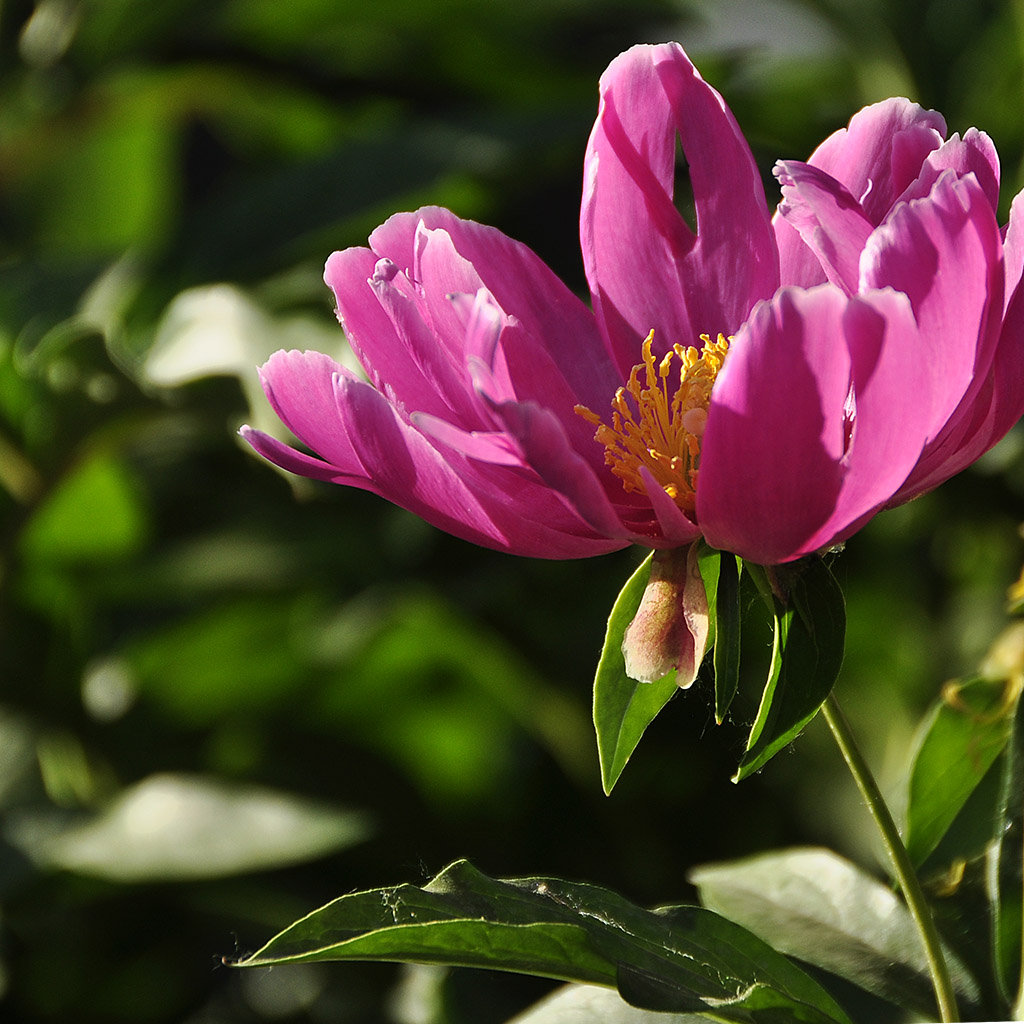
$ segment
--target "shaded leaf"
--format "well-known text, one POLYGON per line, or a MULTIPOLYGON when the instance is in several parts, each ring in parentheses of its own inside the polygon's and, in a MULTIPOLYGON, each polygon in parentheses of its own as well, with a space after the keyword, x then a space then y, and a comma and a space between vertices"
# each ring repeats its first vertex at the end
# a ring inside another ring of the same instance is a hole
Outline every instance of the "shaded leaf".
POLYGON ((20 550, 27 560, 70 565, 102 563, 133 554, 144 544, 149 530, 149 517, 144 507, 141 487, 123 461, 103 451, 96 451, 74 468, 40 506, 26 526, 20 538, 20 550))
POLYGON ((747 749, 734 778, 738 782, 760 769, 779 751, 795 739, 816 714, 832 689, 842 664, 845 639, 845 604, 841 588, 823 559, 815 557, 785 572, 789 567, 776 567, 775 571, 785 587, 785 602, 765 586, 764 569, 748 565, 762 593, 772 605, 775 624, 775 632, 771 666, 757 716, 748 738, 747 749))
POLYGON ((920 866, 941 840, 1006 744, 1012 722, 1005 700, 1006 686, 1002 681, 974 679, 958 685, 946 687, 942 697, 930 710, 921 727, 910 773, 905 843, 914 865, 920 866))
POLYGON ((967 863, 985 855, 998 830, 1003 786, 1004 761, 1001 756, 995 760, 976 787, 969 795, 946 832, 918 868, 919 877, 934 879, 940 876, 953 883, 967 863))
MULTIPOLYGON (((714 592, 708 589, 708 605, 714 625, 714 645, 713 660, 715 683, 715 715, 718 725, 723 722, 738 689, 739 679, 741 620, 739 582, 740 564, 737 557, 727 552, 716 552, 718 559, 710 559, 709 572, 704 584, 708 587, 708 576, 714 576, 714 592)), ((701 573, 705 576, 705 559, 701 558, 701 573)))
POLYGON ((774 1020, 779 1008, 791 1022, 847 1021, 841 1009, 815 981, 746 930, 702 908, 683 906, 648 912, 599 887, 550 879, 491 880, 463 861, 450 866, 422 889, 405 884, 341 897, 292 925, 238 966, 262 966, 291 962, 353 959, 420 962, 490 968, 608 986, 617 985, 629 1001, 651 1009, 711 1013, 723 1021, 752 1022, 774 1020))
MULTIPOLYGON (((746 927, 779 951, 834 973, 887 1000, 929 1016, 936 1013, 928 964, 908 909, 890 888, 828 849, 796 848, 735 861, 701 866, 690 871, 689 880, 698 888, 703 905, 746 927)), ((964 969, 952 965, 960 999, 967 1005, 978 1001, 978 988, 964 969)))
POLYGON ((622 648, 623 636, 639 608, 650 573, 653 554, 646 558, 625 584, 612 607, 595 679, 593 712, 599 752, 602 781, 606 794, 611 792, 646 729, 677 690, 674 671, 659 680, 651 683, 642 683, 627 676, 622 648))

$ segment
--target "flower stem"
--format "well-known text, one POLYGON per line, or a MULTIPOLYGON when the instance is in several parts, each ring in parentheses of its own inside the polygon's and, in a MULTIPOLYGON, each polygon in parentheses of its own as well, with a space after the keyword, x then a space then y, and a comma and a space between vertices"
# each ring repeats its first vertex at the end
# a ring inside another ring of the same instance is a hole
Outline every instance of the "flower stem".
POLYGON ((893 817, 870 770, 854 738, 848 723, 833 693, 823 705, 822 713, 881 835, 895 872, 896 877, 921 938, 931 974, 942 1022, 956 1022, 960 1020, 952 984, 938 933, 916 874, 893 817))
POLYGON ((1016 1021, 1020 1021, 1024 1020, 1024 914, 1022 914, 1021 927, 1021 961, 1017 995, 1012 1010, 1012 1020, 1016 1021))

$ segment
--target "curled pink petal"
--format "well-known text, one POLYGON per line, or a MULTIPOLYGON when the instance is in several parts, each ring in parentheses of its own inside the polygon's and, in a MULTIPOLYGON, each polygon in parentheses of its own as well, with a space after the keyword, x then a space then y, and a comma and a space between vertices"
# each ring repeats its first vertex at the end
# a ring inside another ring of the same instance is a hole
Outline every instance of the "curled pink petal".
MULTIPOLYGON (((920 175, 922 165, 932 151, 940 147, 946 128, 942 116, 902 98, 893 98, 864 108, 851 119, 847 127, 837 131, 818 146, 806 162, 835 180, 855 199, 870 225, 878 226, 897 200, 920 175)), ((772 222, 779 251, 782 283, 809 287, 826 281, 826 272, 793 225, 779 211, 772 222)))
POLYGON ((621 373, 626 374, 638 358, 640 343, 653 327, 658 345, 693 344, 701 333, 731 332, 740 324, 756 301, 769 296, 778 284, 777 257, 760 177, 742 133, 720 95, 703 81, 678 44, 635 47, 614 60, 601 79, 599 113, 586 151, 581 226, 583 256, 595 309, 621 373), (677 136, 687 162, 696 210, 697 232, 691 230, 673 204, 677 136))
POLYGON ((947 127, 941 115, 902 98, 894 98, 865 107, 850 120, 848 127, 835 132, 814 151, 808 162, 841 182, 860 203, 868 219, 874 224, 880 223, 897 199, 917 177, 927 156, 941 145, 947 127))

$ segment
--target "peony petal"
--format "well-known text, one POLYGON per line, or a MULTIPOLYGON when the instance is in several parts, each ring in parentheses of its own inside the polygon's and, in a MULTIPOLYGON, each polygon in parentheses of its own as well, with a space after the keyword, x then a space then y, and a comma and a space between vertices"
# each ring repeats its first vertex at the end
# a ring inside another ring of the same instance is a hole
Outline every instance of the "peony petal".
POLYGON ((904 201, 926 197, 943 171, 952 170, 958 178, 973 173, 993 210, 997 209, 999 197, 1000 168, 998 154, 989 136, 972 127, 964 135, 963 140, 956 133, 938 148, 929 153, 915 181, 911 183, 897 201, 904 201))
POLYGON ((574 450, 558 418, 533 403, 503 403, 494 409, 522 450, 529 465, 549 487, 563 496, 582 519, 601 535, 625 541, 638 539, 624 525, 604 488, 605 482, 616 482, 607 474, 600 478, 590 464, 574 450))
POLYGON ((991 448, 1024 416, 1024 333, 1024 289, 1017 287, 1006 313, 990 374, 991 394, 980 393, 975 403, 986 411, 987 432, 978 432, 972 436, 972 447, 965 452, 971 458, 947 475, 952 475, 991 448))
MULTIPOLYGON (((453 305, 466 322, 467 344, 467 362, 474 387, 484 401, 487 425, 498 426, 492 408, 505 402, 531 401, 550 411, 559 419, 573 448, 596 468, 604 465, 604 446, 594 443, 594 426, 575 412, 581 398, 574 394, 542 340, 531 337, 520 322, 504 317, 487 292, 481 290, 476 296, 452 295, 453 305)), ((601 395, 602 405, 607 407, 616 388, 609 385, 609 390, 601 395)))
POLYGON ((774 172, 780 183, 783 197, 777 213, 799 232, 804 243, 815 255, 828 280, 837 285, 848 295, 854 293, 858 287, 860 255, 872 229, 857 200, 836 180, 824 172, 807 164, 791 161, 779 161, 774 172))
POLYGON ((348 472, 358 466, 358 460, 341 422, 336 404, 334 379, 338 376, 350 377, 352 373, 323 353, 292 351, 276 352, 260 369, 260 379, 269 402, 277 415, 296 438, 340 470, 348 472))
POLYGON ((623 378, 638 360, 642 341, 653 327, 657 345, 693 344, 701 333, 731 333, 744 319, 755 302, 772 294, 778 283, 777 256, 761 180, 746 141, 720 95, 704 82, 677 43, 636 47, 617 57, 601 78, 599 111, 586 151, 580 239, 594 306, 623 378), (695 236, 673 205, 677 134, 688 164, 699 230, 695 236))
POLYGON ((835 132, 814 151, 808 162, 842 183, 859 202, 872 225, 879 224, 905 189, 916 179, 928 154, 941 145, 946 131, 945 121, 938 112, 927 110, 904 98, 891 98, 864 108, 854 115, 847 128, 835 132))
POLYGON ((696 539, 702 532, 681 510, 657 482, 647 467, 641 465, 639 472, 644 484, 645 492, 658 523, 662 535, 667 538, 671 538, 673 547, 688 541, 683 538, 696 539))
POLYGON ((458 252, 450 234, 442 228, 429 228, 422 222, 418 225, 415 240, 415 257, 412 275, 420 292, 431 332, 451 349, 452 359, 462 363, 465 353, 465 323, 453 306, 450 297, 456 294, 474 295, 481 291, 488 291, 474 265, 458 252))
POLYGON ((833 513, 842 482, 841 462, 847 447, 847 425, 844 411, 851 384, 851 363, 846 346, 839 343, 847 301, 839 289, 824 284, 809 291, 784 288, 769 302, 760 304, 736 336, 712 394, 702 446, 697 495, 697 519, 709 544, 764 565, 791 560, 816 549, 814 542, 833 513))
POLYGON ((438 415, 461 418, 467 414, 468 388, 464 372, 445 355, 445 351, 428 329, 414 299, 409 295, 412 290, 404 273, 396 264, 380 259, 368 249, 351 248, 334 254, 327 260, 324 278, 335 294, 339 319, 354 350, 373 384, 380 390, 385 390, 403 404, 438 415))
POLYGON ((971 464, 999 441, 1024 414, 1024 389, 1020 386, 1024 377, 1024 289, 1018 288, 1010 302, 991 369, 979 389, 962 403, 941 435, 927 449, 904 486, 895 495, 889 504, 898 505, 932 489, 971 464))
MULTIPOLYGON (((453 252, 463 261, 461 273, 467 264, 503 312, 518 321, 529 335, 543 343, 579 401, 588 405, 607 401, 621 379, 609 356, 591 312, 528 247, 508 237, 496 229, 463 219, 440 207, 427 207, 412 213, 395 215, 369 236, 372 249, 402 265, 415 266, 417 237, 430 239, 432 231, 444 231, 453 252)), ((447 280, 439 297, 455 292, 475 293, 478 289, 460 274, 451 256, 441 248, 422 248, 418 255, 420 270, 439 286, 447 280)))
POLYGON ((371 489, 360 468, 358 474, 347 473, 335 466, 318 458, 302 453, 261 431, 244 425, 239 431, 240 436, 261 456, 279 467, 294 474, 326 482, 342 484, 371 489))
POLYGON ((826 547, 846 538, 887 501, 906 479, 919 458, 934 421, 932 405, 937 382, 933 366, 928 362, 909 301, 900 293, 888 290, 852 298, 843 315, 843 332, 851 358, 853 410, 848 449, 843 461, 842 484, 832 513, 817 535, 808 541, 813 548, 826 547))
POLYGON ((772 220, 772 226, 779 252, 780 268, 780 281, 783 286, 795 286, 809 288, 826 282, 827 278, 818 259, 802 238, 799 231, 788 223, 777 207, 772 220))
POLYGON ((1002 301, 1003 274, 998 226, 986 198, 973 175, 958 181, 952 171, 945 171, 926 198, 898 206, 884 225, 872 234, 862 258, 862 290, 892 287, 909 296, 926 350, 920 356, 932 366, 936 387, 931 437, 935 437, 965 397, 978 391, 987 375, 997 339, 1002 301))
MULTIPOLYGON (((927 111, 908 100, 896 98, 869 106, 856 113, 847 127, 834 133, 817 148, 807 162, 840 182, 859 203, 870 224, 877 226, 889 211, 899 195, 916 179, 928 154, 940 146, 946 129, 944 120, 937 112, 927 111)), ((772 221, 779 252, 781 280, 783 284, 811 287, 827 280, 824 271, 798 231, 778 211, 772 221)))
POLYGON ((518 472, 501 466, 481 466, 469 462, 452 450, 440 451, 373 388, 361 382, 338 377, 338 407, 359 458, 367 488, 447 532, 477 544, 528 557, 573 558, 605 553, 623 546, 625 541, 598 535, 550 489, 518 472))
POLYGON ((1008 223, 1006 229, 1003 249, 1004 259, 1004 312, 1008 308, 1013 297, 1020 285, 1024 268, 1024 192, 1020 192, 1012 201, 1008 223))
POLYGON ((524 459, 522 454, 509 436, 503 432, 464 431, 439 418, 421 413, 413 413, 410 418, 413 426, 429 437, 469 458, 497 465, 524 467, 524 459))

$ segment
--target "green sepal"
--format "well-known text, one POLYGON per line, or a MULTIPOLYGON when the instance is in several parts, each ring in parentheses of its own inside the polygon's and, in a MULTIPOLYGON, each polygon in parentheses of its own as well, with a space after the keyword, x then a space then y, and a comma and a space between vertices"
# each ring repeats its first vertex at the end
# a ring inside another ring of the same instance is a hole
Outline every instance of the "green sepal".
POLYGON ((774 620, 774 639, 771 664, 758 713, 749 735, 746 750, 733 781, 741 781, 764 766, 776 753, 794 740, 817 713, 833 688, 843 661, 845 637, 845 603, 841 588, 822 558, 814 557, 792 566, 775 567, 771 570, 745 563, 747 569, 772 612, 774 620))
POLYGON ((738 689, 740 656, 740 602, 739 579, 742 563, 734 554, 713 549, 702 542, 697 558, 706 593, 710 620, 709 646, 713 645, 713 662, 715 685, 715 715, 717 724, 722 724, 738 689))
POLYGON ((626 674, 624 657, 622 651, 623 635, 637 613, 649 579, 653 557, 653 551, 629 578, 613 604, 594 681, 593 714, 598 746, 602 782, 605 793, 610 794, 646 729, 676 692, 676 674, 673 670, 661 679, 650 683, 638 682, 626 674))
POLYGON ((604 888, 550 878, 494 880, 460 860, 423 887, 400 885, 342 896, 285 929, 256 953, 235 964, 242 967, 339 960, 416 962, 496 969, 618 988, 624 999, 647 1009, 705 1013, 720 1021, 750 1024, 783 1020, 797 1024, 849 1024, 845 1013, 816 980, 747 930, 708 910, 688 905, 645 911, 604 888))

